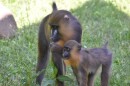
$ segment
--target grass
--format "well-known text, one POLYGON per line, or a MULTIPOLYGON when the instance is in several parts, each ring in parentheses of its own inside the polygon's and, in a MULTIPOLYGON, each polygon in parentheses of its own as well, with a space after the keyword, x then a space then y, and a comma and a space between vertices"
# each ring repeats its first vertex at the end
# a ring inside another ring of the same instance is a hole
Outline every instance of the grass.
MULTIPOLYGON (((98 47, 102 46, 108 39, 109 43, 109 48, 112 50, 113 54, 113 60, 111 76, 110 81, 110 86, 130 86, 130 72, 129 74, 130 66, 130 54, 129 56, 130 48, 130 5, 129 7, 130 1, 128 0, 77 0, 79 1, 71 0, 72 1, 67 0, 61 1, 63 0, 56 0, 56 2, 58 6, 59 7, 57 8, 70 10, 79 20, 81 23, 83 28, 82 45, 87 48, 98 47)), ((51 6, 52 1, 50 0, 47 1, 43 0, 0 0, 1 2, 13 12, 18 26, 18 30, 15 38, 6 40, 0 40, 0 86, 36 86, 35 83, 35 76, 36 78, 35 70, 37 59, 37 41, 38 29, 40 22, 44 16, 51 12, 52 11, 51 6)), ((46 77, 44 80, 44 86, 47 86, 48 83, 52 85, 53 86, 55 78, 54 77, 54 70, 52 67, 53 64, 50 62, 46 71, 46 77)), ((69 76, 72 80, 73 78, 74 83, 70 82, 66 82, 67 86, 76 86, 75 77, 74 77, 70 68, 67 68, 67 76, 69 76)), ((99 82, 100 80, 101 79, 97 78, 95 85, 100 86, 99 82)))

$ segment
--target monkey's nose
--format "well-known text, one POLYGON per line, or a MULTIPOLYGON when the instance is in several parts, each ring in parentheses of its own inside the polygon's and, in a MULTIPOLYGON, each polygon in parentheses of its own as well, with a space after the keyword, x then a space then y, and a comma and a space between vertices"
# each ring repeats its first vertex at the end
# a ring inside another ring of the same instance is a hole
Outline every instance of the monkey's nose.
POLYGON ((63 58, 67 58, 65 59, 69 58, 69 54, 65 52, 64 54, 63 52, 63 58))

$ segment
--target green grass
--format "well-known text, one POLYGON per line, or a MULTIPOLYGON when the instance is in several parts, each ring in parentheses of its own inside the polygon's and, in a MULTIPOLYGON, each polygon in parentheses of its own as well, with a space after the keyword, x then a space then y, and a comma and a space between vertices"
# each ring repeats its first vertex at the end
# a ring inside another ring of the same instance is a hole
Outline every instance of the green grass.
MULTIPOLYGON (((71 0, 72 1, 67 0, 61 1, 63 0, 56 0, 56 2, 58 6, 59 7, 57 8, 70 10, 79 20, 80 21, 83 28, 82 45, 88 48, 97 47, 98 47, 102 46, 108 39, 109 43, 109 48, 112 50, 113 54, 113 60, 111 76, 110 81, 110 86, 130 86, 130 72, 129 74, 130 68, 130 5, 129 7, 130 1, 128 0, 77 0, 79 1, 71 0)), ((52 11, 51 6, 52 1, 50 0, 47 1, 43 0, 0 0, 0 2, 1 2, 13 12, 18 26, 18 30, 15 38, 6 40, 0 40, 0 86, 35 86, 35 76, 36 78, 35 69, 37 61, 37 41, 38 29, 40 22, 44 16, 51 12, 52 11)), ((48 83, 53 84, 54 80, 55 80, 54 75, 54 69, 52 68, 52 64, 50 63, 46 71, 46 74, 43 85, 48 84, 48 83)), ((74 80, 74 83, 70 82, 66 82, 67 86, 76 86, 75 77, 74 77, 70 68, 67 68, 67 76, 74 80)), ((100 86, 99 83, 100 79, 98 77, 95 84, 95 85, 100 86)))

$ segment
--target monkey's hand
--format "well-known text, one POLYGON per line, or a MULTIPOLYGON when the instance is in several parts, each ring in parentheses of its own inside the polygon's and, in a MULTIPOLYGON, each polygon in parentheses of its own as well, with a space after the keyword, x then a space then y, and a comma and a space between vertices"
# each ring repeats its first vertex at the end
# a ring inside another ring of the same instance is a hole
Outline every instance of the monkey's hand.
POLYGON ((53 53, 57 53, 57 52, 62 54, 62 50, 63 48, 57 44, 56 43, 52 43, 51 46, 51 50, 53 53))

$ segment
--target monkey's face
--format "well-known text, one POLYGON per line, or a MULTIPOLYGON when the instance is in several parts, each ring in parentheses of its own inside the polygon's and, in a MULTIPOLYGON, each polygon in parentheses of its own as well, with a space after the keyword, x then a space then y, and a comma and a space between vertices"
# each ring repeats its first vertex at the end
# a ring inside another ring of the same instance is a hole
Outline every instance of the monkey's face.
POLYGON ((65 59, 69 59, 71 51, 71 48, 70 48, 66 46, 63 48, 63 56, 65 59))
POLYGON ((50 26, 51 30, 51 40, 54 42, 59 42, 57 41, 61 40, 65 42, 69 40, 74 38, 75 32, 75 31, 71 25, 71 21, 69 16, 61 13, 59 16, 59 13, 54 13, 51 17, 49 21, 50 26))
POLYGON ((63 50, 63 58, 68 59, 72 57, 76 57, 74 56, 77 55, 81 49, 81 45, 77 42, 74 40, 70 40, 66 42, 64 47, 63 50))
POLYGON ((66 41, 72 39, 73 35, 74 37, 74 33, 73 29, 68 26, 65 26, 65 24, 61 24, 59 25, 50 25, 51 27, 51 40, 54 42, 56 42, 62 39, 64 41, 66 41))

